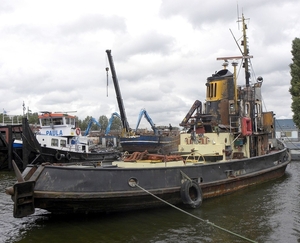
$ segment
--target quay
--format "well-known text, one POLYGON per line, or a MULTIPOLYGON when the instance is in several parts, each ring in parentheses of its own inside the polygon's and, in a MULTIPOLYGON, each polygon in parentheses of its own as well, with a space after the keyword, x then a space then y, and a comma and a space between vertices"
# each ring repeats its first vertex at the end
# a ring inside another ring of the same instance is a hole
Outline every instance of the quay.
POLYGON ((14 125, 4 125, 0 126, 0 170, 4 170, 6 169, 11 170, 13 169, 12 164, 12 160, 16 160, 14 161, 19 165, 23 167, 22 164, 23 164, 22 157, 22 147, 16 147, 14 146, 14 142, 16 139, 21 140, 22 136, 22 124, 16 124, 14 125))

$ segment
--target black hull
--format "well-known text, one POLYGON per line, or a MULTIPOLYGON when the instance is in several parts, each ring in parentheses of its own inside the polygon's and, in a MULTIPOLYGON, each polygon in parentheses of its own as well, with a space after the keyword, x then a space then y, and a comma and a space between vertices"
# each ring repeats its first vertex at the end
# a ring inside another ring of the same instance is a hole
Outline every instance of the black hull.
POLYGON ((60 162, 69 163, 81 161, 92 161, 111 162, 117 160, 121 157, 121 153, 118 151, 103 151, 88 153, 83 153, 67 151, 58 151, 54 149, 43 147, 42 146, 40 157, 33 163, 38 162, 45 162, 56 163, 60 162))
POLYGON ((198 182, 203 192, 203 199, 214 197, 230 193, 249 186, 261 183, 278 178, 284 175, 286 167, 290 161, 284 149, 280 152, 249 159, 236 160, 228 162, 213 163, 184 166, 153 168, 122 168, 110 166, 103 167, 79 166, 74 165, 70 166, 64 165, 60 166, 48 165, 37 167, 30 166, 25 170, 23 174, 25 178, 31 176, 36 179, 34 190, 34 207, 45 209, 55 214, 88 213, 103 213, 125 211, 165 206, 165 204, 137 187, 131 187, 128 182, 132 178, 136 179, 139 186, 172 204, 182 204, 182 199, 180 193, 182 182, 186 179, 183 174, 187 175, 191 179, 198 182))
MULTIPOLYGON (((125 195, 121 195, 113 197, 105 197, 93 193, 92 195, 85 194, 86 198, 82 197, 82 195, 78 195, 73 198, 70 205, 70 198, 62 199, 41 198, 35 197, 35 203, 36 207, 45 209, 54 214, 80 214, 103 213, 122 212, 145 209, 155 208, 167 206, 167 204, 159 200, 148 194, 142 193, 132 193, 125 195)), ((286 166, 283 166, 269 173, 265 173, 249 178, 240 178, 237 180, 232 179, 225 182, 223 181, 201 186, 202 192, 203 190, 204 199, 228 194, 243 188, 282 177, 285 173, 286 166)), ((165 201, 174 205, 178 205, 182 204, 182 199, 180 196, 180 187, 175 188, 162 189, 156 192, 154 191, 149 191, 165 201)), ((44 194, 39 192, 38 192, 36 196, 44 194)))

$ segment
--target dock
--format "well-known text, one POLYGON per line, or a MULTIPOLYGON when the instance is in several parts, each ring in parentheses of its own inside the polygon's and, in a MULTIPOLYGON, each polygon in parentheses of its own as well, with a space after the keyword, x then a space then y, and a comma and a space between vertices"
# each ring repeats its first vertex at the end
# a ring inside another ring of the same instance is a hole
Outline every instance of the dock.
POLYGON ((16 124, 14 125, 4 125, 0 126, 0 170, 4 170, 6 169, 11 170, 13 169, 12 164, 12 160, 16 160, 15 161, 18 165, 22 165, 22 147, 14 147, 14 142, 16 139, 21 140, 22 136, 22 124, 16 124))

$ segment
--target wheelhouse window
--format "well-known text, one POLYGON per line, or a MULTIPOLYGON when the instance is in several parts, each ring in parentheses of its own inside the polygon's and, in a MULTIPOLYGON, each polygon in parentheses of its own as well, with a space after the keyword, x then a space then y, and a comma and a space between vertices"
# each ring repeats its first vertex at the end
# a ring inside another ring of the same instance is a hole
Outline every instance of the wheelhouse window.
POLYGON ((41 119, 41 125, 44 126, 50 126, 51 120, 49 119, 41 119))
POLYGON ((235 104, 234 100, 229 100, 229 114, 232 114, 230 115, 235 114, 236 111, 235 104))
POLYGON ((261 104, 258 100, 256 103, 255 101, 255 116, 257 117, 261 117, 262 110, 261 112, 262 108, 261 110, 261 104))
POLYGON ((245 107, 244 112, 246 117, 249 117, 250 115, 250 103, 249 102, 245 102, 245 107))
POLYGON ((69 125, 75 125, 75 118, 70 118, 66 117, 65 120, 66 120, 66 124, 69 125))
POLYGON ((63 125, 63 119, 61 118, 53 118, 53 124, 56 125, 63 125))
POLYGON ((61 140, 60 143, 60 147, 66 147, 66 140, 61 140))
POLYGON ((51 146, 55 146, 58 147, 59 143, 58 139, 53 138, 52 140, 51 138, 51 146))

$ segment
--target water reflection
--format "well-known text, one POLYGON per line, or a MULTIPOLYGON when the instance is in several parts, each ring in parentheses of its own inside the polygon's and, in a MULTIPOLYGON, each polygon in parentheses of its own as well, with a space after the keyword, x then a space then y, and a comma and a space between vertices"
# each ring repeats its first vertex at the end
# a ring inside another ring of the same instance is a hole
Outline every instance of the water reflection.
MULTIPOLYGON (((65 242, 127 242, 131 243, 138 242, 166 243, 173 242, 231 242, 248 242, 233 235, 227 233, 187 215, 168 206, 164 208, 151 210, 89 217, 60 217, 48 215, 45 211, 39 210, 32 216, 20 219, 13 218, 12 213, 13 204, 9 196, 4 194, 4 189, 15 182, 14 173, 0 172, 0 209, 1 213, 0 226, 1 231, 0 242, 18 242, 22 243, 35 242, 65 242)), ((200 209, 195 210, 183 208, 196 216, 209 221, 221 227, 258 242, 300 242, 300 206, 299 202, 300 194, 300 163, 293 162, 287 169, 286 175, 281 179, 243 190, 230 195, 204 201, 200 209)))

